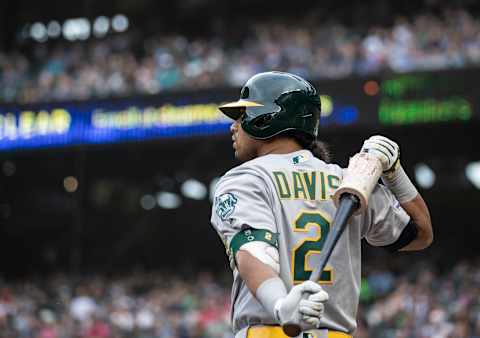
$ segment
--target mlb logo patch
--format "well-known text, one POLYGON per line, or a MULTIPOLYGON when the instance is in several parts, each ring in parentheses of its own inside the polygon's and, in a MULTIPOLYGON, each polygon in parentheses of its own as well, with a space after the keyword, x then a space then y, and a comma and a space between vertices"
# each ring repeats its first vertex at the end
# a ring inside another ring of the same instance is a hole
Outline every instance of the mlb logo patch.
POLYGON ((307 153, 303 153, 298 155, 297 155, 292 158, 293 165, 294 164, 299 164, 304 162, 308 160, 309 158, 308 154, 307 153))

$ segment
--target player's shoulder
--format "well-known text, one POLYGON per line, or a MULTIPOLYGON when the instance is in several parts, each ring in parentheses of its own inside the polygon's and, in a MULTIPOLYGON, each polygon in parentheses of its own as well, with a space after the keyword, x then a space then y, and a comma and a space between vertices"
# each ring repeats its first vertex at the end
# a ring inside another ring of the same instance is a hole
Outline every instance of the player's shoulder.
POLYGON ((334 173, 340 177, 343 178, 346 168, 344 168, 337 164, 333 163, 326 163, 328 170, 334 173))
POLYGON ((217 193, 226 189, 226 188, 231 189, 235 186, 239 186, 246 187, 250 186, 253 187, 257 187, 265 184, 265 168, 259 158, 255 158, 255 159, 245 162, 231 169, 224 174, 217 183, 215 191, 217 193))
POLYGON ((313 157, 312 160, 313 162, 314 160, 313 167, 317 168, 322 171, 330 173, 340 177, 343 178, 344 172, 346 169, 335 163, 328 163, 319 158, 313 157))
POLYGON ((245 176, 254 176, 261 177, 264 170, 264 160, 260 157, 251 160, 243 163, 227 171, 220 179, 229 179, 240 176, 244 175, 245 176))

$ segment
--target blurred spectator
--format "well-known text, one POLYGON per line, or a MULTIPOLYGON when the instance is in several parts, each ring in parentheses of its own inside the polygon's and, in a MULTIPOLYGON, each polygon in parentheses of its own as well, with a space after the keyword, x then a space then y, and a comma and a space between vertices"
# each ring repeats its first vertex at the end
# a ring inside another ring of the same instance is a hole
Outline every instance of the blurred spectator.
POLYGON ((73 319, 80 321, 84 321, 88 319, 95 313, 96 309, 96 305, 95 300, 90 297, 81 285, 78 289, 77 294, 72 300, 70 304, 70 313, 73 319))
POLYGON ((194 88, 228 85, 238 86, 255 73, 266 70, 282 70, 292 72, 311 79, 330 78, 340 78, 357 74, 361 75, 387 71, 404 72, 419 70, 432 70, 480 65, 480 21, 464 10, 447 10, 440 16, 421 14, 412 18, 398 17, 392 27, 371 27, 364 32, 333 23, 308 23, 292 25, 264 21, 253 26, 245 38, 238 41, 227 41, 218 38, 202 39, 192 39, 179 35, 159 35, 140 43, 141 38, 125 33, 105 39, 74 43, 61 43, 49 48, 44 44, 35 45, 33 55, 25 56, 18 52, 0 53, 0 100, 6 102, 31 102, 118 96, 137 94, 153 94, 174 88, 194 88))

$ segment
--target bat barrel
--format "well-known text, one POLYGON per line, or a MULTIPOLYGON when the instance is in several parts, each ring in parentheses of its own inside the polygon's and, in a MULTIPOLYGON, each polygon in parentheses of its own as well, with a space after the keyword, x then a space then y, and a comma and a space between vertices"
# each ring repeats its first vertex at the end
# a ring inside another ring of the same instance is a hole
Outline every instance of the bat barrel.
POLYGON ((347 193, 353 194, 358 198, 360 203, 355 212, 360 213, 367 209, 369 197, 372 192, 382 173, 382 167, 378 158, 371 154, 367 153, 358 153, 350 159, 349 165, 346 171, 340 186, 335 192, 333 198, 334 202, 338 209, 340 202, 340 197, 347 193))

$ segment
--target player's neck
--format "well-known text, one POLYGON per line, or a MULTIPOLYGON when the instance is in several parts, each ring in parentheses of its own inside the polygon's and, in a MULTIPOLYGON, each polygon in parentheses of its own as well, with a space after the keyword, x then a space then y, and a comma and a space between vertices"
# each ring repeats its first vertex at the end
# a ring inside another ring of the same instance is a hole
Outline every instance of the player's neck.
POLYGON ((270 154, 285 154, 294 152, 303 149, 293 138, 279 137, 280 138, 275 138, 270 141, 263 143, 262 146, 258 150, 258 156, 262 156, 270 154))

